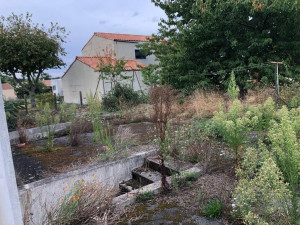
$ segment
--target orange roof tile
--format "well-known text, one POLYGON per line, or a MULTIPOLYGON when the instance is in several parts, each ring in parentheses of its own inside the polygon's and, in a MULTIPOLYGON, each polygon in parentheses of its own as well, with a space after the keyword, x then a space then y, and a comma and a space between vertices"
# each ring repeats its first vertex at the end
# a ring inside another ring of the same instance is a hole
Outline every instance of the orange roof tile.
POLYGON ((142 42, 146 42, 150 41, 149 40, 147 40, 152 38, 152 36, 141 35, 123 34, 111 33, 107 33, 95 32, 94 35, 102 37, 108 39, 118 41, 135 41, 142 42))
POLYGON ((43 80, 42 82, 48 87, 52 86, 51 85, 51 80, 43 80))
POLYGON ((14 89, 9 83, 4 83, 3 82, 2 87, 3 90, 14 89))
MULTIPOLYGON (((81 57, 77 56, 76 59, 94 69, 94 70, 98 70, 99 59, 102 58, 104 61, 104 63, 110 63, 114 64, 116 63, 116 59, 114 59, 107 57, 81 57)), ((142 69, 139 67, 146 67, 146 65, 135 60, 124 60, 126 63, 124 67, 125 72, 126 71, 134 70, 138 70, 142 69)))

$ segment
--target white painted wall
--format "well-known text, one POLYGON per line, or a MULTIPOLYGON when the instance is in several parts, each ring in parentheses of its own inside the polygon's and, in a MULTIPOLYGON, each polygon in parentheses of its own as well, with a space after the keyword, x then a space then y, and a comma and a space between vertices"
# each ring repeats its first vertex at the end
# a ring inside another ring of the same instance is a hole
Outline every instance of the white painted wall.
POLYGON ((106 48, 109 52, 110 49, 112 52, 115 52, 114 45, 114 41, 109 39, 107 39, 94 35, 88 42, 84 47, 82 50, 82 56, 86 57, 90 57, 107 56, 106 53, 106 48))
MULTIPOLYGON (((10 145, 8 132, 3 99, 4 98, 0 97, 0 156, 0 225, 22 225, 22 216, 20 203, 17 188, 14 168, 11 149, 10 145)), ((2 96, 2 86, 0 80, 0 96, 2 96)))
POLYGON ((51 81, 51 85, 53 94, 56 94, 58 96, 63 96, 62 81, 61 79, 54 79, 52 80, 51 81))
MULTIPOLYGON (((83 102, 86 103, 86 97, 91 91, 93 95, 94 94, 97 86, 99 73, 94 71, 95 70, 85 64, 77 60, 70 66, 70 67, 68 71, 66 73, 62 78, 62 84, 64 95, 64 101, 68 103, 74 103, 79 104, 80 102, 79 92, 81 91, 82 92, 83 102)), ((101 97, 102 89, 101 81, 99 84, 98 93, 99 97, 101 97)))

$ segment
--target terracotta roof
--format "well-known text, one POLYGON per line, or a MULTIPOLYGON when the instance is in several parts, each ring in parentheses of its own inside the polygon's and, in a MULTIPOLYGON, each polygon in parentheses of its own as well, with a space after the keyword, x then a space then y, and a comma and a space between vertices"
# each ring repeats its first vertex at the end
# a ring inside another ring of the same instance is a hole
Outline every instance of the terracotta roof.
POLYGON ((94 35, 102 37, 108 39, 116 41, 132 41, 147 42, 150 40, 147 40, 152 38, 152 36, 141 35, 123 34, 111 33, 107 33, 95 32, 94 35))
POLYGON ((2 89, 4 90, 15 89, 8 83, 3 83, 2 85, 2 89))
MULTIPOLYGON (((76 59, 94 69, 94 70, 98 70, 99 59, 102 58, 104 61, 104 63, 110 63, 115 64, 116 60, 108 57, 81 57, 77 56, 76 59)), ((125 72, 126 71, 135 70, 139 70, 141 69, 137 66, 146 67, 146 65, 135 60, 124 60, 126 63, 124 67, 125 72)))
POLYGON ((51 80, 44 80, 42 81, 46 86, 50 87, 51 85, 51 80))

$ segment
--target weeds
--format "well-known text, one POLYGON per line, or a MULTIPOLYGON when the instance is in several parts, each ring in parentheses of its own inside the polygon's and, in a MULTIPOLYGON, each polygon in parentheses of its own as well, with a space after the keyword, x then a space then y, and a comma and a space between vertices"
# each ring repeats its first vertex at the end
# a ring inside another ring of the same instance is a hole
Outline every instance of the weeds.
POLYGON ((159 143, 159 153, 161 170, 162 180, 161 178, 163 192, 169 191, 168 184, 166 179, 166 175, 165 158, 167 153, 168 145, 168 141, 167 132, 169 117, 170 116, 174 92, 171 87, 167 86, 161 86, 159 87, 153 87, 150 91, 150 98, 153 108, 153 113, 152 117, 154 124, 155 128, 155 132, 157 132, 158 139, 159 143))
POLYGON ((215 198, 211 200, 204 206, 204 208, 203 212, 206 217, 213 219, 219 217, 221 215, 223 207, 223 204, 219 199, 215 198))
POLYGON ((154 192, 152 191, 146 191, 144 192, 139 194, 136 199, 136 202, 144 202, 154 198, 154 192))

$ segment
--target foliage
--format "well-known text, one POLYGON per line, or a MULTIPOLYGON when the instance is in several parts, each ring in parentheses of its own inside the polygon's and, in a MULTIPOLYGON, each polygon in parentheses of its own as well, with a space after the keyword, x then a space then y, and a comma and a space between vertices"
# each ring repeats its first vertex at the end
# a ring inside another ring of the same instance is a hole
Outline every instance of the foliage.
POLYGON ((245 111, 240 101, 238 100, 234 100, 232 105, 228 112, 229 113, 225 113, 221 107, 220 112, 216 112, 213 120, 216 127, 219 132, 225 140, 230 148, 232 149, 235 156, 236 162, 237 163, 239 162, 241 155, 242 146, 251 130, 251 127, 257 123, 257 116, 252 117, 250 112, 245 113, 245 111))
POLYGON ((223 204, 219 199, 215 198, 211 200, 204 206, 203 214, 204 213, 207 217, 212 218, 216 218, 220 216, 222 212, 223 206, 223 204))
MULTIPOLYGON (((28 96, 29 96, 29 91, 28 91, 30 88, 30 84, 28 82, 24 81, 22 81, 22 85, 21 85, 14 80, 13 81, 12 85, 13 85, 18 98, 23 99, 25 94, 28 96)), ((40 80, 36 85, 35 92, 35 94, 40 94, 47 93, 51 92, 51 89, 48 87, 40 80)))
POLYGON ((142 103, 146 103, 147 99, 146 95, 139 91, 134 91, 133 88, 128 85, 122 85, 118 82, 111 91, 107 93, 107 95, 103 97, 102 102, 103 109, 110 111, 117 111, 123 108, 121 107, 125 105, 128 107, 135 106, 142 103))
POLYGON ((23 100, 13 101, 5 101, 4 99, 4 107, 6 115, 7 124, 8 126, 8 130, 14 130, 17 126, 18 115, 20 110, 24 110, 24 102, 23 100))
POLYGON ((35 96, 37 105, 42 109, 45 105, 47 103, 49 104, 50 108, 53 108, 55 103, 55 97, 53 93, 42 93, 44 94, 39 94, 35 96))
POLYGON ((58 26, 58 24, 51 23, 50 27, 46 28, 44 25, 34 24, 29 13, 18 15, 13 13, 7 17, 1 17, 0 22, 0 71, 7 75, 13 77, 16 82, 26 90, 28 91, 31 99, 32 106, 35 107, 35 91, 40 78, 46 69, 55 69, 65 65, 60 56, 64 56, 66 54, 62 45, 66 36, 65 28, 58 26), (25 79, 29 86, 30 87, 24 86, 25 79), (17 77, 17 74, 21 74, 21 78, 17 77))
MULTIPOLYGON (((282 174, 279 169, 271 158, 265 160, 253 177, 245 177, 240 179, 238 185, 233 194, 233 210, 235 214, 240 215, 246 224, 289 224, 289 213, 288 209, 291 202, 291 194, 283 180, 282 174)), ((251 154, 255 157, 256 151, 249 150, 251 154)), ((259 162, 255 164, 261 164, 259 162)))
MULTIPOLYGON (((200 83, 202 87, 210 84, 217 85, 224 90, 231 71, 235 73, 237 83, 242 91, 252 86, 247 80, 258 79, 273 80, 274 67, 266 64, 271 61, 284 61, 281 71, 280 77, 289 77, 295 80, 299 80, 299 51, 295 50, 299 48, 300 32, 299 26, 300 16, 298 10, 300 6, 300 2, 296 0, 262 0, 258 1, 248 0, 243 1, 219 0, 200 1, 196 0, 175 0, 171 1, 157 0, 151 1, 166 13, 167 18, 160 21, 158 32, 151 40, 143 45, 142 50, 145 55, 154 54, 160 63, 153 69, 160 75, 161 84, 170 84, 175 88, 192 88, 195 84, 200 83)), ((288 80, 282 78, 283 82, 288 80)))
POLYGON ((238 97, 239 93, 239 89, 237 85, 236 84, 234 72, 232 72, 230 78, 228 86, 227 92, 229 95, 232 101, 236 100, 238 97))
POLYGON ((300 83, 294 83, 291 85, 285 85, 282 89, 280 93, 280 99, 290 108, 295 108, 300 107, 300 83))
POLYGON ((60 122, 63 122, 72 121, 72 120, 76 115, 76 111, 77 107, 76 104, 74 104, 68 105, 67 103, 63 102, 63 103, 59 105, 58 110, 59 110, 58 114, 60 119, 60 122))
POLYGON ((268 131, 270 126, 271 120, 275 118, 275 111, 276 113, 275 105, 274 101, 269 97, 265 102, 256 106, 251 106, 247 109, 251 112, 252 115, 257 117, 257 122, 255 125, 254 129, 260 132, 267 131, 268 131))
POLYGON ((146 191, 141 193, 137 196, 136 201, 139 202, 144 202, 154 198, 154 192, 152 191, 146 191))
POLYGON ((199 176, 199 172, 191 171, 193 172, 179 172, 181 173, 177 174, 178 173, 172 174, 172 184, 176 191, 180 187, 185 186, 189 186, 193 183, 192 182, 198 181, 197 180, 199 176))
POLYGON ((59 200, 58 206, 53 206, 47 210, 47 214, 44 220, 43 224, 46 225, 52 224, 59 225, 85 225, 93 223, 96 221, 100 224, 105 224, 106 217, 108 212, 110 208, 111 198, 106 192, 110 193, 108 189, 98 185, 98 182, 94 181, 90 182, 85 182, 79 179, 79 182, 75 183, 72 187, 66 190, 66 194, 59 200))
POLYGON ((49 105, 50 104, 46 103, 45 104, 42 110, 36 114, 36 120, 40 128, 42 135, 42 137, 45 137, 44 133, 46 133, 47 143, 46 141, 45 151, 49 152, 53 150, 54 144, 54 137, 56 124, 59 123, 59 117, 57 116, 53 116, 49 105))

